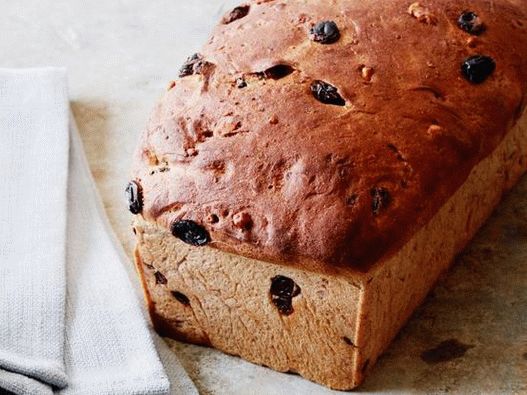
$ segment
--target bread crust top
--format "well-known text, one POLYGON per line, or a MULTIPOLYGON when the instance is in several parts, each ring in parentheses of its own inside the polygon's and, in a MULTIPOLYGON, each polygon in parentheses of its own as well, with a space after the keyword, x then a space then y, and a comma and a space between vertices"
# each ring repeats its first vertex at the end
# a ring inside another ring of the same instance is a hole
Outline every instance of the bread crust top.
POLYGON ((424 225, 462 184, 476 164, 492 152, 522 113, 527 101, 527 15, 527 1, 485 0, 464 1, 424 0, 417 3, 400 0, 258 0, 228 14, 216 28, 199 55, 192 60, 156 106, 136 152, 133 177, 142 187, 143 217, 168 229, 175 220, 192 220, 210 232, 210 247, 276 263, 308 264, 365 271, 393 253, 424 225), (473 55, 486 55, 495 61, 495 69, 483 83, 471 83, 461 71, 462 62, 473 55), (309 31, 321 21, 335 21, 340 37, 330 44, 317 41, 309 31), (471 34, 459 26, 458 19, 465 10, 475 12, 485 31, 471 34), (345 103, 325 103, 311 92, 320 88, 316 80, 330 85, 345 103))

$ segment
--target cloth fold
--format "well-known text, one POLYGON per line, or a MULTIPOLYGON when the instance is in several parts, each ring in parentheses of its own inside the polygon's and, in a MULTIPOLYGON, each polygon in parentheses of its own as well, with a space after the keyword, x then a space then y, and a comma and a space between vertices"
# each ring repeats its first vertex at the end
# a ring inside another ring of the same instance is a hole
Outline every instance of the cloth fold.
MULTIPOLYGON (((164 394, 169 392, 169 383, 155 348, 153 337, 125 267, 129 263, 116 242, 97 194, 74 121, 69 115, 65 71, 61 69, 31 69, 22 71, 0 70, 0 222, 0 388, 18 394, 164 394)), ((184 372, 178 375, 191 394, 195 389, 184 372)))
POLYGON ((68 161, 68 109, 64 70, 42 69, 30 72, 20 71, 0 71, 0 178, 2 185, 0 189, 0 382, 10 382, 13 386, 3 385, 9 390, 16 393, 31 389, 32 383, 40 389, 43 382, 59 388, 67 385, 63 354, 65 328, 64 324, 66 281, 66 200, 68 161))

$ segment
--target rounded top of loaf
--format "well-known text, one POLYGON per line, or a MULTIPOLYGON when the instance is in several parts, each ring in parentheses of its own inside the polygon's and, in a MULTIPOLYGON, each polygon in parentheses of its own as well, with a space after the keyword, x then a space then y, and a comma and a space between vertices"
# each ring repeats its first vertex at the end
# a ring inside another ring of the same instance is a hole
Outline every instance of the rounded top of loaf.
POLYGON ((137 151, 133 177, 143 187, 143 216, 169 230, 175 220, 195 221, 210 233, 210 247, 273 262, 355 268, 362 271, 396 251, 424 225, 462 184, 474 166, 492 151, 520 116, 526 104, 527 78, 527 17, 521 10, 527 8, 526 1, 372 0, 253 0, 225 15, 200 53, 190 59, 157 105, 137 151), (482 83, 470 82, 461 69, 464 61, 475 54, 491 58, 496 66, 482 83), (472 33, 461 27, 458 20, 465 11, 473 11, 484 28, 472 33), (333 25, 328 25, 329 43, 313 36, 325 26, 312 30, 319 22, 334 22, 339 31, 336 39, 333 25), (337 100, 324 100, 328 86, 337 100))

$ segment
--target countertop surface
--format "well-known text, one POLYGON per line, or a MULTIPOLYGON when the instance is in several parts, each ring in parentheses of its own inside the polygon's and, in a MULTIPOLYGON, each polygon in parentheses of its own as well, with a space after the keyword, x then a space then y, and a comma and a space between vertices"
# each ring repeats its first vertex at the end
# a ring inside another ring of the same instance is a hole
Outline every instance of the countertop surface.
MULTIPOLYGON (((234 5, 235 1, 207 0, 115 0, 91 2, 80 0, 0 0, 0 67, 64 66, 68 69, 71 106, 82 137, 90 164, 110 220, 126 251, 131 255, 133 244, 129 216, 124 203, 123 190, 127 183, 133 150, 154 103, 177 73, 185 58, 197 51, 220 16, 234 5)), ((371 393, 527 393, 527 198, 527 177, 506 197, 492 217, 402 331, 375 367, 359 391, 371 393)), ((277 373, 210 349, 168 340, 202 394, 319 394, 336 393, 294 375, 277 373)))

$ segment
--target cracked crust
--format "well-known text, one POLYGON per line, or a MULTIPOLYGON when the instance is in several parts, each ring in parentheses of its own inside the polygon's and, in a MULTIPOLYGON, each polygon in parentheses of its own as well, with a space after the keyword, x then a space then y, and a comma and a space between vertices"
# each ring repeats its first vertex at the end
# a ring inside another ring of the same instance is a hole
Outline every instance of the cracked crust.
POLYGON ((167 230, 175 219, 189 219, 205 226, 213 238, 210 247, 252 258, 323 272, 329 266, 367 272, 375 263, 384 262, 428 222, 463 183, 475 165, 493 151, 524 107, 527 83, 527 20, 520 10, 525 1, 462 1, 432 0, 414 3, 410 1, 338 0, 281 1, 251 1, 248 7, 233 13, 217 27, 203 50, 199 66, 191 66, 192 74, 175 81, 157 105, 137 151, 133 176, 144 187, 144 217, 167 230), (479 52, 496 60, 497 69, 484 84, 472 85, 461 76, 460 66, 465 58, 479 52), (347 103, 343 106, 326 105, 316 100, 309 90, 313 80, 322 80, 336 87, 347 103), (340 29, 340 39, 331 45, 310 41, 309 29, 321 20, 334 20, 340 29), (476 38, 456 26, 458 17, 463 10, 476 11, 487 30, 476 38), (376 190, 385 189, 388 203, 375 206, 376 190), (251 227, 236 226, 239 216, 250 217, 251 227))

